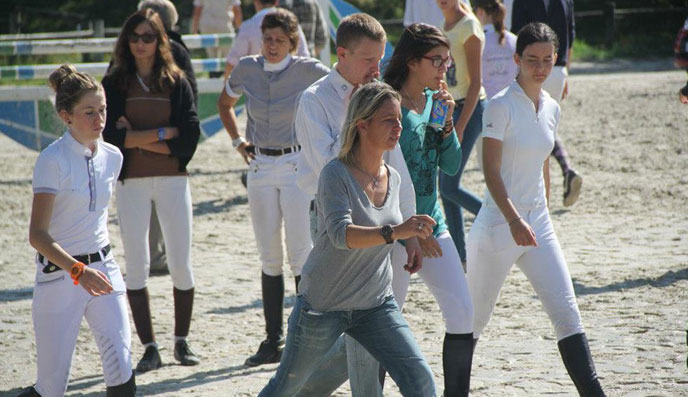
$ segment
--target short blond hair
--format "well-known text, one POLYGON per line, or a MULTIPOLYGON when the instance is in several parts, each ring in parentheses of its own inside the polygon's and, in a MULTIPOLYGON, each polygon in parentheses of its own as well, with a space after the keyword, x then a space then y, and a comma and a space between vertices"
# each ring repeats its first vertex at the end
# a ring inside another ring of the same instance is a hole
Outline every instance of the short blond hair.
POLYGON ((381 24, 373 17, 364 13, 355 13, 346 17, 341 20, 336 33, 336 46, 352 50, 364 37, 377 42, 386 42, 386 34, 381 24))

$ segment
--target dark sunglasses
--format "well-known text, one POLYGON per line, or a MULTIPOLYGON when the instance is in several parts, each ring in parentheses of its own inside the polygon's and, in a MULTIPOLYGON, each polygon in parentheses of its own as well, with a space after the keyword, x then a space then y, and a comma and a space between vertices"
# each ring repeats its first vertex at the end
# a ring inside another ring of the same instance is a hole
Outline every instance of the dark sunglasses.
POLYGON ((444 64, 445 66, 446 63, 447 67, 451 67, 452 63, 452 61, 451 57, 443 58, 442 58, 438 56, 434 57, 424 56, 421 58, 431 60, 432 64, 435 68, 441 68, 444 64))
POLYGON ((130 35, 129 33, 128 39, 130 43, 136 43, 140 40, 139 39, 143 41, 144 43, 149 44, 155 41, 156 40, 156 36, 152 33, 145 33, 140 35, 135 33, 131 33, 130 35))

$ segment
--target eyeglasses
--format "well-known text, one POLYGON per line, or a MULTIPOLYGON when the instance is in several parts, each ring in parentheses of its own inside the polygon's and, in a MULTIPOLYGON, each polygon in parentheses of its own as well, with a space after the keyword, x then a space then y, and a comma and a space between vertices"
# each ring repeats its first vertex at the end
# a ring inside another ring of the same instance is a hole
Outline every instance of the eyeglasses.
POLYGON ((421 58, 430 60, 435 68, 440 68, 445 65, 450 68, 452 64, 452 60, 451 57, 443 58, 438 56, 432 57, 426 56, 424 56, 421 58))
POLYGON ((153 43, 156 39, 156 36, 152 33, 145 33, 140 35, 132 32, 133 33, 129 34, 128 39, 130 43, 136 43, 140 40, 147 44, 153 43))

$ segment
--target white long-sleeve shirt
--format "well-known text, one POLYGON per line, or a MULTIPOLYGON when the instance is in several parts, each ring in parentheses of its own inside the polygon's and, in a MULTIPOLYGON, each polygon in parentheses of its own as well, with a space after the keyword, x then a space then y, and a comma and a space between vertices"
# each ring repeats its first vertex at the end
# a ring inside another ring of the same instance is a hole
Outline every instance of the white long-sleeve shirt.
MULTIPOLYGON (((345 79, 336 71, 336 63, 330 73, 316 82, 303 92, 300 98, 295 119, 295 131, 299 142, 302 147, 298 165, 297 182, 300 188, 306 192, 313 195, 317 193, 318 179, 324 166, 338 155, 341 147, 340 136, 350 99, 354 86, 345 79)), ((415 194, 411 178, 400 147, 397 143, 394 150, 385 152, 384 160, 400 174, 401 184, 399 203, 403 218, 407 219, 416 213, 415 194)))

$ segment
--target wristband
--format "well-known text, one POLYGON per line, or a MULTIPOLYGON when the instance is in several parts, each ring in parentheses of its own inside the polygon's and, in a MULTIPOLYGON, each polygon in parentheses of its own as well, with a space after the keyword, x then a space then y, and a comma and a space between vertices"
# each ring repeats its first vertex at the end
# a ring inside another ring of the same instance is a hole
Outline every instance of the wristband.
POLYGON ((157 130, 158 143, 159 142, 161 142, 165 140, 165 128, 161 127, 160 126, 157 130))
POLYGON ((241 145, 241 144, 246 142, 246 140, 242 137, 244 136, 240 136, 232 140, 232 145, 235 149, 241 145))
POLYGON ((70 275, 71 277, 74 281, 74 285, 78 285, 79 284, 78 280, 80 277, 84 272, 86 264, 79 262, 75 262, 71 267, 70 271, 70 275))

